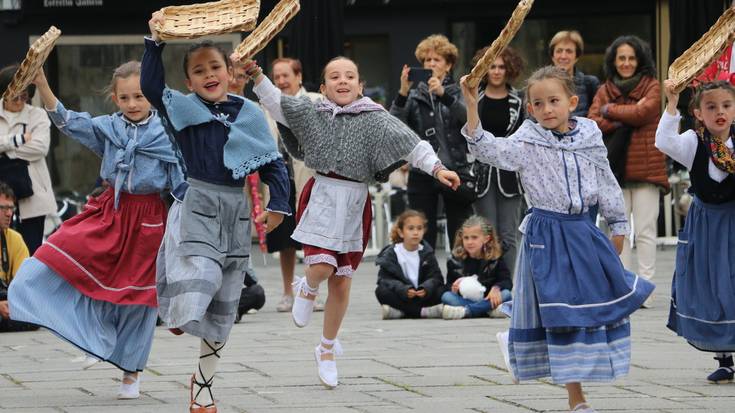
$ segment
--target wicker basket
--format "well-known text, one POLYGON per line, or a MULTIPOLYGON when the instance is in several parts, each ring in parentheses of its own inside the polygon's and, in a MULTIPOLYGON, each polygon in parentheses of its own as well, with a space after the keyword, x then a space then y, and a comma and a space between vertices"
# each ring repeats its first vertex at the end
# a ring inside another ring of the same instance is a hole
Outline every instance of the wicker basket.
POLYGON ((2 95, 3 101, 20 95, 26 90, 44 64, 48 56, 54 48, 55 43, 61 34, 60 30, 53 26, 51 26, 48 31, 33 43, 30 47, 25 57, 7 88, 2 95))
POLYGON ((183 6, 171 6, 162 8, 163 22, 157 24, 155 28, 161 40, 178 39, 192 39, 204 36, 254 30, 260 7, 260 0, 223 0, 219 1, 183 6))
POLYGON ((466 81, 469 87, 476 88, 487 73, 490 67, 495 60, 509 44, 517 32, 531 8, 533 4, 534 0, 521 0, 513 12, 508 22, 499 35, 493 42, 471 71, 466 81))
POLYGON ((676 92, 680 92, 694 79, 700 74, 715 60, 721 55, 724 51, 735 39, 735 7, 730 7, 707 32, 672 63, 668 71, 668 78, 674 81, 676 92))
POLYGON ((300 10, 300 4, 298 0, 281 0, 268 15, 247 38, 242 41, 236 48, 234 52, 239 58, 234 60, 241 60, 250 58, 263 49, 285 26, 300 10))

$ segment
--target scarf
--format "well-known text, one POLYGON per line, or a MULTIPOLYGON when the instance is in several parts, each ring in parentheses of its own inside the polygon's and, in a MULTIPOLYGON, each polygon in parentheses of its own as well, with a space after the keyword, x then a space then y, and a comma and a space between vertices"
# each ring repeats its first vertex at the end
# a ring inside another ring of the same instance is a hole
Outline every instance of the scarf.
MULTIPOLYGON (((714 136, 704 127, 700 127, 696 133, 704 145, 707 154, 717 168, 730 174, 735 174, 735 160, 733 157, 733 153, 720 138, 714 136)), ((730 134, 731 137, 735 135, 735 128, 731 125, 730 134)))
POLYGON ((231 170, 233 179, 241 179, 264 165, 282 157, 278 151, 263 112, 257 104, 240 96, 228 95, 232 98, 242 100, 243 104, 234 122, 229 122, 225 114, 214 115, 197 94, 186 95, 166 87, 163 94, 163 102, 173 127, 178 132, 187 127, 204 124, 214 121, 222 123, 228 130, 228 139, 224 146, 223 160, 224 166, 231 170))
POLYGON ((333 120, 338 114, 359 114, 363 112, 377 111, 386 110, 381 106, 368 97, 363 97, 354 101, 347 105, 343 106, 338 105, 326 97, 316 102, 316 110, 320 112, 331 112, 333 120))
POLYGON ((144 122, 136 124, 127 120, 119 113, 112 116, 111 124, 113 132, 108 138, 111 144, 115 149, 114 160, 115 179, 114 186, 114 207, 118 209, 120 192, 124 183, 129 177, 135 165, 135 159, 137 155, 142 155, 168 163, 177 164, 178 160, 171 145, 170 141, 163 128, 156 111, 152 113, 144 122), (136 128, 134 132, 135 136, 131 137, 129 133, 129 128, 136 128), (141 130, 146 123, 148 128, 141 130))
POLYGON ((641 71, 639 73, 625 79, 620 78, 617 74, 612 77, 612 81, 614 85, 618 88, 623 96, 627 98, 628 94, 638 85, 641 80, 642 76, 641 71))

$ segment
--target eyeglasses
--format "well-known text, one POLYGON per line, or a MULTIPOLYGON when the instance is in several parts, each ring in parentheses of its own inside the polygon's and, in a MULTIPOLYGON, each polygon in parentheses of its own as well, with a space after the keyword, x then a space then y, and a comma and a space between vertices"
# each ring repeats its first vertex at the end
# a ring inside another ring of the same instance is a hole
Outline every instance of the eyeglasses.
POLYGON ((16 207, 13 205, 0 205, 0 211, 4 213, 6 211, 14 212, 16 207))

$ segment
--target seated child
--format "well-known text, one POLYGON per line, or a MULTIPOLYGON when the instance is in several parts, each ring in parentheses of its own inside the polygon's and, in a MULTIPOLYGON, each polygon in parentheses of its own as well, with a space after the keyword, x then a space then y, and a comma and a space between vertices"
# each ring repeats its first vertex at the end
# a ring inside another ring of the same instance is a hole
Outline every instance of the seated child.
POLYGON ((375 264, 380 266, 375 294, 381 306, 383 319, 412 318, 441 318, 442 312, 441 295, 443 291, 443 277, 432 248, 423 239, 426 229, 426 219, 423 213, 415 210, 406 210, 397 219, 391 231, 391 244, 386 246, 379 254, 375 264))
POLYGON ((502 249, 494 229, 487 220, 477 215, 473 215, 465 221, 456 235, 451 259, 447 263, 447 290, 441 297, 444 307, 442 315, 443 319, 456 319, 488 316, 501 318, 506 316, 500 311, 500 305, 511 299, 512 280, 510 272, 502 257, 502 249), (475 275, 481 285, 485 287, 484 297, 478 300, 465 297, 460 293, 460 284, 468 278, 475 275))

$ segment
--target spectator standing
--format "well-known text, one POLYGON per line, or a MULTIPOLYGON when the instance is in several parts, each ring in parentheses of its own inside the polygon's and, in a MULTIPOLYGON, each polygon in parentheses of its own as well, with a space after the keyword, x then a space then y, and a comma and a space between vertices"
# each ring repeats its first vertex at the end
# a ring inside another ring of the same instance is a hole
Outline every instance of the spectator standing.
POLYGON ((576 68, 576 64, 583 53, 584 49, 584 43, 582 37, 578 31, 574 30, 566 30, 558 32, 554 35, 549 43, 549 52, 553 65, 564 70, 572 76, 575 87, 575 92, 579 99, 576 109, 573 111, 572 116, 581 116, 586 117, 593 98, 599 86, 599 79, 592 75, 587 75, 576 68))
MULTIPOLYGON (((497 137, 510 136, 521 124, 525 118, 522 95, 511 84, 523 70, 524 63, 520 55, 512 48, 506 48, 496 60, 492 63, 484 81, 480 85, 478 108, 480 119, 483 127, 497 137)), ((491 167, 487 192, 474 203, 475 212, 488 220, 490 225, 497 230, 504 253, 504 259, 512 275, 514 267, 517 248, 518 228, 521 216, 522 189, 516 172, 491 167)), ((488 47, 477 51, 473 59, 473 65, 483 56, 488 47)))
MULTIPOLYGON (((660 86, 655 77, 655 68, 649 45, 635 36, 620 36, 608 47, 605 58, 605 70, 608 78, 598 91, 590 108, 589 117, 596 122, 608 141, 608 157, 623 191, 627 217, 633 216, 632 236, 636 246, 638 266, 636 273, 646 279, 652 279, 655 273, 657 224, 659 212, 659 199, 661 191, 669 191, 669 186, 664 154, 655 147, 655 134, 660 116, 660 86), (626 149, 623 143, 622 163, 614 159, 617 146, 610 139, 629 141, 626 149)), ((631 234, 626 234, 621 258, 625 267, 632 270, 631 234)), ((643 307, 649 307, 652 301, 649 296, 643 307)))
MULTIPOLYGON (((458 85, 452 78, 450 73, 458 55, 458 48, 442 35, 431 35, 420 42, 415 51, 416 58, 423 67, 432 71, 432 75, 427 82, 420 81, 412 90, 413 82, 409 80, 410 67, 404 65, 400 79, 400 90, 391 107, 390 112, 412 128, 421 139, 429 142, 444 165, 451 170, 456 170, 468 164, 468 148, 459 130, 466 121, 466 108, 458 85)), ((427 230, 424 238, 433 249, 436 245, 437 231, 438 201, 442 199, 447 222, 448 235, 451 240, 456 231, 464 220, 472 214, 472 207, 471 203, 456 196, 456 192, 445 189, 430 175, 415 168, 411 168, 408 180, 408 192, 409 208, 422 211, 427 216, 427 230)))
MULTIPOLYGON (((10 100, 0 100, 0 155, 13 159, 21 159, 28 162, 28 173, 31 180, 33 192, 31 196, 18 200, 19 221, 16 228, 21 234, 32 256, 43 240, 45 216, 56 212, 56 204, 49 173, 45 158, 50 147, 50 122, 44 110, 27 104, 35 92, 35 87, 31 86, 17 97, 10 100)), ((5 91, 19 66, 15 65, 0 69, 0 90, 5 91)))

